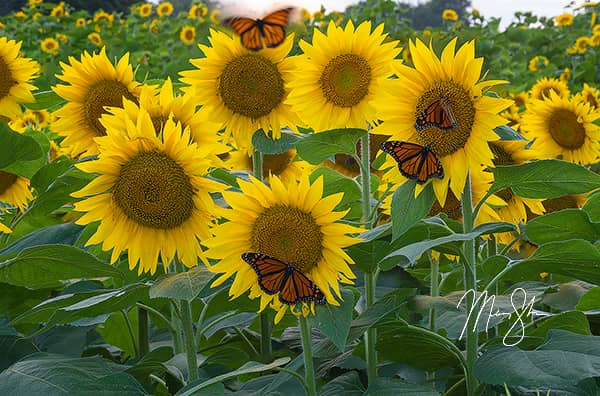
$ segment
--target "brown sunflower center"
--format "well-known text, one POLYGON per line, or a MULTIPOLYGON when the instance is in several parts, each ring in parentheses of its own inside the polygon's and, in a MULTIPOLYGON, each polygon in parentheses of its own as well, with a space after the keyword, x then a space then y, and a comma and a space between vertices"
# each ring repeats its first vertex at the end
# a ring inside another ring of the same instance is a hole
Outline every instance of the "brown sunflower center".
POLYGON ((219 82, 219 93, 224 104, 233 112, 253 119, 257 119, 267 115, 281 103, 284 97, 284 81, 276 65, 263 56, 255 54, 245 54, 237 57, 230 61, 223 69, 219 82))
POLYGON ((546 213, 550 213, 569 208, 578 208, 582 205, 579 205, 578 201, 575 196, 571 195, 549 199, 542 201, 542 204, 546 210, 546 213))
POLYGON ((268 175, 270 171, 270 173, 274 175, 280 175, 288 167, 295 155, 295 150, 289 150, 285 152, 278 154, 263 154, 263 175, 268 175))
POLYGON ((506 202, 508 203, 514 196, 511 189, 509 188, 505 188, 495 193, 495 195, 496 195, 501 198, 506 202))
POLYGON ((8 96, 11 88, 17 83, 14 78, 13 74, 4 58, 0 56, 0 99, 8 96))
POLYGON ((597 98, 594 94, 594 93, 587 91, 585 91, 583 95, 583 97, 584 101, 592 106, 592 107, 597 108, 599 107, 599 104, 597 98))
POLYGON ((434 216, 439 213, 444 213, 450 218, 456 220, 460 220, 462 217, 462 213, 460 200, 449 190, 446 201, 443 208, 436 199, 428 215, 429 216, 434 216))
POLYGON ((186 40, 190 41, 194 40, 194 35, 195 35, 193 30, 189 29, 188 29, 184 32, 184 36, 186 40))
POLYGON ((560 109, 553 112, 548 121, 548 128, 551 136, 557 144, 564 148, 571 150, 577 149, 583 145, 585 141, 586 133, 584 126, 577 120, 577 115, 571 111, 564 109, 560 109))
POLYGON ((320 227, 310 213, 305 212, 298 208, 282 205, 275 205, 264 210, 257 218, 252 227, 250 240, 252 250, 275 257, 288 263, 294 263, 302 272, 307 273, 321 260, 323 253, 323 235, 320 227))
POLYGON ((18 176, 15 174, 10 173, 2 171, 0 171, 0 194, 2 194, 10 188, 16 181, 18 176))
POLYGON ((98 136, 102 136, 106 134, 105 129, 99 121, 101 115, 106 113, 104 106, 123 107, 123 97, 137 103, 136 98, 132 95, 124 84, 118 81, 110 80, 101 80, 91 86, 84 101, 85 118, 90 128, 96 132, 98 136))
POLYGON ((151 118, 154 129, 157 136, 160 135, 160 131, 161 133, 163 127, 168 119, 168 116, 161 114, 157 114, 159 115, 152 116, 151 118))
POLYGON ((494 165, 498 166, 499 165, 510 165, 515 164, 511 154, 502 147, 500 143, 494 142, 488 142, 488 145, 493 153, 493 157, 492 161, 494 165))
POLYGON ((116 203, 130 219, 144 226, 159 229, 170 229, 180 226, 191 216, 194 208, 194 191, 189 178, 182 167, 175 161, 162 152, 156 150, 139 153, 121 167, 119 177, 113 189, 113 198, 116 203))
POLYGON ((56 45, 56 43, 55 42, 51 40, 52 41, 47 41, 45 44, 45 46, 47 50, 51 50, 55 49, 56 45))
POLYGON ((330 102, 339 107, 351 107, 359 104, 368 93, 372 77, 371 67, 366 59, 355 54, 341 54, 330 60, 324 69, 319 80, 320 87, 325 98, 330 102))
POLYGON ((421 95, 417 101, 415 112, 415 119, 435 102, 439 101, 443 97, 447 98, 450 110, 453 114, 457 122, 457 126, 450 130, 442 130, 432 126, 417 131, 420 142, 420 144, 428 146, 437 156, 442 157, 453 153, 464 147, 470 136, 475 118, 475 109, 472 98, 464 88, 458 84, 452 81, 440 81, 436 81, 421 95))

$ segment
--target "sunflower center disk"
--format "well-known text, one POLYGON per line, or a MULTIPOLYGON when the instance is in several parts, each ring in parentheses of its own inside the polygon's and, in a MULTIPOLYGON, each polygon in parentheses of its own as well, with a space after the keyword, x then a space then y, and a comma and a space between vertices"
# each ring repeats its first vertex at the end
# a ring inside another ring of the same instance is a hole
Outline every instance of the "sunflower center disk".
POLYGON ((263 175, 268 175, 269 171, 274 175, 280 175, 289 165, 295 154, 295 150, 289 150, 285 152, 278 154, 263 154, 263 175))
POLYGON ((464 147, 468 140, 474 123, 475 115, 475 110, 472 99, 468 93, 459 85, 452 81, 435 81, 419 98, 416 105, 415 119, 433 103, 440 100, 443 95, 447 98, 452 112, 457 120, 457 126, 450 130, 441 130, 434 126, 426 128, 417 132, 421 144, 429 146, 438 157, 449 155, 464 147))
POLYGON ((577 149, 583 145, 585 141, 586 132, 582 124, 577 121, 577 115, 568 110, 556 110, 551 116, 548 123, 550 133, 555 142, 564 148, 572 150, 577 149))
POLYGON ((190 217, 194 208, 194 190, 188 177, 182 167, 164 153, 157 151, 146 151, 138 154, 121 167, 119 178, 113 189, 113 196, 116 203, 130 219, 144 226, 160 229, 170 229, 180 226, 190 217))
POLYGON ((0 171, 0 194, 2 194, 3 193, 15 183, 17 179, 17 175, 15 174, 10 173, 2 171, 0 171))
POLYGON ((266 116, 282 102, 284 95, 284 81, 276 65, 266 58, 255 54, 248 54, 234 58, 224 68, 220 77, 219 86, 219 93, 225 106, 235 113, 254 119, 266 116))
POLYGON ((253 225, 251 233, 251 246, 254 251, 272 256, 288 263, 293 263, 303 272, 309 272, 319 261, 322 257, 323 245, 323 234, 311 214, 305 212, 300 209, 283 205, 276 205, 266 209, 258 216, 253 225))
POLYGON ((501 198, 506 202, 509 202, 514 196, 511 189, 509 188, 505 188, 495 193, 495 195, 499 196, 501 198))
POLYGON ((90 128, 94 130, 100 136, 106 135, 106 131, 99 121, 101 115, 106 113, 104 106, 123 107, 123 97, 124 97, 137 103, 136 98, 128 91, 127 87, 118 81, 102 80, 92 85, 89 90, 84 102, 85 118, 90 128))
POLYGON ((11 87, 16 84, 11 71, 4 59, 0 56, 0 99, 8 96, 10 91, 11 87))
POLYGON ((493 142, 488 142, 488 145, 492 152, 494 156, 492 160, 493 164, 497 166, 500 165, 511 165, 516 162, 512 159, 512 155, 502 148, 500 145, 493 142))
POLYGON ((351 107, 359 104, 364 97, 368 94, 368 90, 372 77, 371 68, 367 60, 360 56, 353 54, 341 54, 330 60, 324 69, 319 80, 320 87, 325 98, 330 102, 339 107, 351 107))

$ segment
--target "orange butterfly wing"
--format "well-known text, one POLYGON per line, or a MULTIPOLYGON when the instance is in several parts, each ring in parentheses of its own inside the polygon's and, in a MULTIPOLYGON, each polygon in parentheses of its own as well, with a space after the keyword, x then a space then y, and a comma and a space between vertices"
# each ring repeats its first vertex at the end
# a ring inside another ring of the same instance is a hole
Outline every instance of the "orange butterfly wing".
POLYGON ((285 8, 266 15, 263 19, 254 19, 243 17, 235 17, 226 19, 225 23, 233 29, 240 37, 243 46, 253 51, 257 51, 263 48, 263 40, 265 47, 272 48, 278 46, 285 40, 285 28, 288 24, 289 16, 293 8, 285 8))
POLYGON ((415 124, 415 128, 420 131, 433 126, 445 131, 452 130, 458 126, 458 122, 453 112, 448 99, 444 95, 440 95, 440 99, 433 102, 424 110, 418 114, 415 124))
POLYGON ((305 275, 294 267, 293 265, 287 264, 275 258, 259 253, 244 253, 241 258, 253 267, 257 275, 260 288, 266 293, 270 295, 279 293, 279 299, 283 304, 292 305, 301 302, 313 301, 319 304, 325 304, 326 300, 324 295, 317 286, 305 275))
POLYGON ((392 156, 398 164, 400 172, 407 178, 416 180, 418 184, 423 184, 430 178, 444 178, 444 172, 441 162, 437 156, 433 153, 429 147, 419 145, 414 143, 399 141, 386 141, 381 144, 381 149, 392 156))

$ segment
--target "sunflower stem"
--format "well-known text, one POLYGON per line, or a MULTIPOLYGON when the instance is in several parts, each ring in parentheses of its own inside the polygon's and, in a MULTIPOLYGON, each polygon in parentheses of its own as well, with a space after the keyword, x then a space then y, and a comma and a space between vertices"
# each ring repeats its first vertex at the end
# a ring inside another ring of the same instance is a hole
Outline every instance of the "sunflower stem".
POLYGON ((140 359, 146 355, 149 351, 148 318, 148 311, 144 308, 137 306, 138 314, 138 342, 139 346, 138 351, 138 359, 140 359))
MULTIPOLYGON (((361 179, 362 201, 362 220, 366 229, 370 229, 372 225, 371 218, 371 205, 370 176, 370 134, 368 133, 360 139, 360 163, 361 179)), ((376 335, 376 328, 369 328, 365 333, 365 348, 367 364, 368 379, 369 383, 373 383, 377 377, 377 355, 375 347, 376 335)), ((365 296, 366 308, 374 304, 375 300, 375 292, 377 275, 373 272, 365 272, 365 296)))
POLYGON ((305 378, 307 389, 307 396, 317 396, 316 387, 316 383, 312 352, 312 346, 311 327, 307 319, 302 315, 299 316, 299 321, 303 351, 305 374, 305 378))
MULTIPOLYGON (((476 248, 475 239, 465 241, 464 246, 464 255, 465 259, 464 272, 464 287, 466 294, 466 312, 472 312, 476 313, 468 316, 466 335, 466 359, 467 363, 466 378, 467 392, 469 396, 475 395, 477 387, 477 381, 473 373, 474 365, 477 358, 478 346, 478 340, 476 307, 473 307, 476 303, 477 282, 476 267, 476 248), (471 289, 475 293, 468 293, 471 289)), ((470 172, 468 172, 462 197, 463 232, 468 233, 472 231, 474 227, 474 212, 472 204, 471 181, 470 172)))
MULTIPOLYGON (((430 252, 429 257, 430 265, 431 269, 430 274, 430 293, 431 297, 439 297, 439 259, 434 259, 430 252)), ((430 310, 430 329, 435 332, 435 316, 436 314, 434 306, 430 310)))
MULTIPOLYGON (((264 310, 259 313, 260 321, 260 353, 262 361, 266 363, 272 361, 272 345, 271 341, 272 329, 270 315, 264 310)), ((263 179, 263 153, 258 150, 254 150, 252 155, 253 173, 255 178, 262 181, 263 179)))
MULTIPOLYGON (((185 350, 188 369, 188 384, 199 379, 198 373, 197 352, 193 326, 193 316, 190 302, 182 298, 179 302, 179 316, 182 324, 183 340, 185 344, 185 350)), ((181 273, 185 271, 184 267, 177 257, 176 255, 173 260, 174 267, 177 272, 181 273)))

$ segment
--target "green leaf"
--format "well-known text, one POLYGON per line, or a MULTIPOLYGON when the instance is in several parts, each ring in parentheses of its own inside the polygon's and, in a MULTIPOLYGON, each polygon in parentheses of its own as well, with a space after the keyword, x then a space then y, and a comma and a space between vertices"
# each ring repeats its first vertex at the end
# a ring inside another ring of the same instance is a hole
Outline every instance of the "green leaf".
POLYGON ((279 358, 269 364, 265 364, 254 362, 248 362, 238 369, 228 373, 217 376, 205 381, 196 381, 189 384, 180 390, 176 395, 179 396, 190 396, 203 389, 214 384, 225 381, 225 380, 236 377, 240 375, 269 371, 276 367, 279 367, 284 365, 290 361, 290 357, 282 357, 284 358, 279 358))
POLYGON ((397 395, 408 396, 437 396, 440 394, 428 386, 412 384, 400 379, 392 378, 378 377, 374 382, 369 384, 369 385, 363 396, 397 395))
POLYGON ((252 312, 241 312, 234 315, 228 315, 232 311, 220 314, 207 320, 202 323, 202 335, 207 339, 220 330, 235 327, 248 327, 256 318, 258 313, 252 312), (225 317, 224 320, 220 318, 225 317))
POLYGON ((26 135, 17 133, 10 130, 5 122, 0 122, 0 140, 2 143, 0 146, 0 169, 4 169, 10 172, 29 178, 33 175, 28 169, 22 170, 17 168, 22 164, 30 161, 34 161, 42 158, 43 152, 39 143, 31 137, 26 135))
POLYGON ((23 286, 31 289, 54 288, 59 288, 70 282, 84 278, 122 278, 121 272, 115 268, 102 262, 83 250, 68 245, 44 245, 25 249, 12 258, 0 263, 0 281, 18 286, 23 286))
POLYGON ((346 129, 335 129, 323 132, 315 133, 304 137, 296 143, 296 149, 301 158, 314 165, 319 164, 331 156, 338 153, 351 154, 356 154, 356 144, 359 138, 365 136, 367 132, 362 129, 348 128, 346 129))
POLYGON ((336 396, 340 395, 349 396, 364 396, 365 389, 356 371, 351 371, 338 376, 323 386, 319 390, 319 396, 336 396))
MULTIPOLYGON (((138 336, 137 332, 133 332, 133 339, 129 331, 125 331, 128 329, 128 324, 123 315, 122 311, 118 311, 112 313, 100 324, 95 329, 102 337, 105 342, 122 350, 123 352, 122 359, 132 358, 136 358, 136 345, 138 342, 138 336)), ((133 329, 137 329, 138 325, 138 309, 132 309, 126 313, 129 321, 133 329)))
POLYGON ((494 132, 500 137, 500 140, 522 140, 524 141, 528 139, 526 139, 517 131, 506 125, 502 125, 494 128, 494 132))
POLYGON ((22 237, 0 251, 0 257, 17 253, 27 248, 43 245, 51 245, 55 244, 66 245, 72 245, 76 242, 84 228, 85 227, 71 223, 64 223, 38 229, 22 237))
POLYGON ((600 222, 600 191, 594 193, 587 197, 586 201, 582 209, 587 212, 591 221, 596 222, 600 222))
POLYGON ((524 351, 515 347, 498 346, 491 348, 480 356, 475 365, 475 374, 480 382, 488 384, 501 385, 505 383, 510 386, 549 387, 563 388, 574 385, 587 378, 600 376, 600 337, 577 334, 562 330, 549 330, 546 342, 536 350, 530 351, 524 351))
POLYGON ((539 247, 532 256, 524 260, 515 262, 505 273, 504 277, 515 280, 525 280, 538 277, 540 272, 547 272, 554 273, 596 284, 600 284, 600 253, 596 247, 588 241, 580 240, 570 240, 564 241, 550 242, 539 247))
POLYGON ((347 252, 352 258, 356 264, 357 267, 361 270, 368 273, 375 271, 379 262, 390 252, 390 246, 389 242, 380 240, 371 240, 366 242, 360 243, 347 248, 347 252))
POLYGON ((341 204, 357 200, 361 198, 361 193, 360 188, 357 182, 343 175, 328 167, 318 167, 311 173, 310 178, 312 184, 319 176, 323 176, 324 186, 323 196, 328 196, 335 193, 343 192, 344 196, 341 204))
POLYGON ((344 351, 352 320, 352 315, 354 304, 354 294, 348 290, 343 289, 342 294, 343 300, 340 306, 335 306, 328 304, 322 307, 317 307, 317 314, 315 318, 316 324, 320 331, 327 336, 340 352, 344 351))
POLYGON ((26 104, 26 107, 33 110, 39 110, 46 109, 50 111, 61 104, 67 102, 52 90, 47 91, 37 92, 34 95, 36 101, 33 103, 26 104))
POLYGON ((158 279, 150 288, 150 298, 156 298, 160 297, 191 301, 196 298, 202 289, 212 280, 215 275, 206 269, 202 264, 187 271, 175 274, 167 274, 158 279))
POLYGON ((590 289, 586 294, 582 296, 576 307, 576 309, 584 311, 593 310, 600 310, 600 286, 597 286, 590 289))
POLYGON ((408 230, 420 220, 427 216, 430 211, 435 200, 435 196, 430 183, 415 199, 415 193, 416 181, 409 181, 399 186, 393 194, 391 206, 392 226, 392 239, 395 240, 408 230))
POLYGON ((450 341, 434 332, 417 326, 405 325, 401 322, 386 325, 379 329, 376 348, 382 358, 390 360, 395 362, 407 364, 420 369, 428 371, 434 371, 446 367, 455 367, 459 365, 466 365, 461 351, 450 341), (402 348, 398 348, 401 344, 402 348))
POLYGON ((85 384, 90 384, 100 379, 125 370, 127 366, 118 365, 107 361, 99 357, 76 358, 53 354, 36 353, 14 364, 0 374, 0 394, 9 395, 16 395, 20 394, 27 395, 57 395, 78 394, 79 387, 85 384))
POLYGON ((498 166, 493 169, 495 179, 490 191, 495 192, 510 187, 516 195, 527 198, 554 198, 572 194, 579 194, 588 192, 600 187, 600 175, 590 171, 579 165, 569 162, 552 159, 528 162, 523 164, 506 166, 498 166))
POLYGON ((32 341, 28 339, 24 339, 20 337, 3 335, 4 336, 0 336, 0 350, 2 350, 2 354, 0 354, 0 371, 2 371, 21 359, 29 355, 39 351, 38 347, 32 343, 32 341))
POLYGON ((145 396, 149 395, 135 378, 125 372, 121 372, 79 384, 76 391, 77 394, 83 396, 96 396, 100 395, 105 396, 145 396))
POLYGON ((525 337, 518 345, 520 348, 527 349, 535 348, 540 346, 550 330, 559 329, 579 334, 587 335, 591 335, 590 325, 586 316, 582 312, 574 311, 570 311, 561 313, 535 321, 535 327, 528 327, 526 330, 525 337))
POLYGON ((567 209, 537 217, 527 222, 524 228, 524 238, 534 244, 538 245, 554 241, 563 241, 571 239, 582 239, 590 242, 594 242, 600 238, 600 223, 592 223, 587 213, 580 209, 567 209))
POLYGON ((265 154, 280 154, 285 152, 294 148, 296 143, 301 138, 291 132, 281 132, 281 139, 273 139, 264 133, 263 129, 259 129, 252 137, 252 144, 255 150, 257 150, 265 154))
POLYGON ((55 311, 47 323, 47 327, 74 322, 83 318, 93 318, 105 314, 109 314, 115 311, 129 308, 139 301, 148 301, 148 292, 149 286, 145 284, 133 284, 122 288, 105 292, 85 299, 68 306, 63 307, 55 311))

